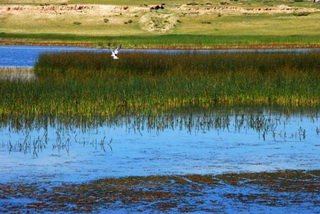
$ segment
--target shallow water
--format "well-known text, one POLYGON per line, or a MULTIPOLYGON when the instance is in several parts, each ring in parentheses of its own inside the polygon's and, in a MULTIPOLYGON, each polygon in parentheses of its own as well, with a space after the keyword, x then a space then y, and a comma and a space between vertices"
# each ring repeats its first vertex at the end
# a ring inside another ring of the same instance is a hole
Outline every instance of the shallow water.
MULTIPOLYGON (((81 48, 83 47, 63 47, 55 46, 57 47, 49 46, 0 46, 0 67, 29 67, 34 65, 40 54, 47 52, 55 52, 78 51, 84 51, 105 52, 109 52, 111 53, 109 49, 81 48)), ((171 54, 188 52, 207 53, 214 53, 212 52, 220 53, 256 52, 296 52, 298 53, 314 51, 320 51, 320 49, 272 49, 250 50, 167 50, 147 49, 149 50, 143 49, 125 49, 125 48, 120 51, 123 52, 138 52, 161 53, 171 54)))
POLYGON ((206 174, 220 174, 230 172, 254 172, 296 169, 310 170, 319 168, 320 154, 320 130, 319 115, 286 115, 277 113, 263 112, 265 113, 235 114, 217 114, 213 113, 209 115, 198 114, 157 118, 123 118, 111 123, 105 122, 89 126, 79 125, 67 125, 57 122, 38 125, 35 121, 29 128, 17 128, 10 124, 2 125, 0 132, 0 170, 2 174, 0 182, 21 181, 81 182, 108 177, 163 175, 206 174))

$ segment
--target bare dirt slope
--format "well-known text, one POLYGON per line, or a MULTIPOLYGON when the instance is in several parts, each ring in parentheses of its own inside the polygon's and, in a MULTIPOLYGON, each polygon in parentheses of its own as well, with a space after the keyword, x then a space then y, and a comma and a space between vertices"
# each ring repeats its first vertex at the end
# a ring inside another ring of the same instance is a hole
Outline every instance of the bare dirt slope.
MULTIPOLYGON (((0 32, 2 26, 6 29, 13 27, 15 23, 19 29, 19 22, 23 26, 28 24, 23 24, 28 20, 38 26, 51 24, 57 26, 67 21, 74 24, 79 24, 86 23, 91 26, 99 26, 104 23, 113 24, 130 24, 134 21, 138 30, 154 33, 165 33, 170 31, 176 27, 182 17, 187 17, 216 16, 222 14, 226 15, 257 14, 302 13, 312 13, 320 10, 315 8, 292 7, 284 5, 276 6, 266 6, 262 7, 244 6, 214 5, 209 4, 197 5, 189 5, 185 4, 173 6, 165 6, 158 8, 162 5, 121 6, 111 5, 69 5, 65 4, 55 5, 46 5, 0 5, 0 20, 3 24, 0 24, 0 32)), ((65 0, 52 0, 55 2, 65 2, 65 0)), ((4 0, 9 3, 11 0, 4 0)), ((20 0, 22 4, 25 0, 20 0)), ((44 1, 48 3, 49 1, 44 1)))

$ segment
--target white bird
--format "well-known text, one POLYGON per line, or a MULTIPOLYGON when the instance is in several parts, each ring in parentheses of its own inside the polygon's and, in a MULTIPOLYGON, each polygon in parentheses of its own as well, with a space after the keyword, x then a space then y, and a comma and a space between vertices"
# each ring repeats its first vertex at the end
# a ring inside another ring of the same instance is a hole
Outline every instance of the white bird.
POLYGON ((119 51, 121 48, 121 44, 115 49, 111 49, 111 54, 112 52, 111 57, 114 59, 119 59, 118 55, 119 51))

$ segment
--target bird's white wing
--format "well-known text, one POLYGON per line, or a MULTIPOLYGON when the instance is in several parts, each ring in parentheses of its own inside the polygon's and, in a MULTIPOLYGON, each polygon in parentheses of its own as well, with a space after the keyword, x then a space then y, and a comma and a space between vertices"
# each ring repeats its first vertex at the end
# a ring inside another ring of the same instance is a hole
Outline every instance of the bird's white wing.
POLYGON ((114 51, 115 54, 118 54, 120 49, 121 49, 121 45, 122 47, 121 43, 114 51))
POLYGON ((116 55, 115 50, 111 49, 110 48, 111 52, 111 56, 115 56, 116 55))

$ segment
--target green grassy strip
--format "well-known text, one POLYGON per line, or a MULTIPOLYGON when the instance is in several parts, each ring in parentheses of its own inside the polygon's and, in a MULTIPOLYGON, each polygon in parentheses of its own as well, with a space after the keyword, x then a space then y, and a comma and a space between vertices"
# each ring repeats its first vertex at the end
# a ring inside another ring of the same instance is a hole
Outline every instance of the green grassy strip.
POLYGON ((126 47, 155 47, 168 46, 172 47, 181 46, 197 46, 201 47, 219 45, 235 46, 248 45, 258 45, 269 44, 273 45, 282 44, 302 44, 307 45, 320 44, 320 37, 311 35, 276 36, 270 35, 260 36, 250 35, 200 35, 182 34, 160 35, 136 36, 94 36, 84 35, 62 34, 22 34, 0 33, 0 38, 2 38, 4 42, 36 42, 59 43, 81 43, 96 44, 102 46, 108 46, 121 43, 126 47))

